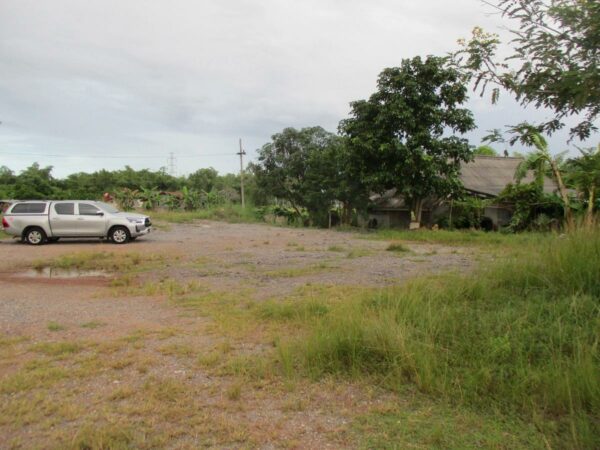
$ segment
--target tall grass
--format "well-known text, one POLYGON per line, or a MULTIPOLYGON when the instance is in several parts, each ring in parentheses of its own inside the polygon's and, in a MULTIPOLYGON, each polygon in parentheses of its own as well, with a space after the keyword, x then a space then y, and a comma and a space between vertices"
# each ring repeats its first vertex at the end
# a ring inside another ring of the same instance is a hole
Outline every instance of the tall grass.
POLYGON ((495 408, 509 412, 516 412, 533 420, 542 430, 560 440, 562 445, 580 448, 598 448, 600 441, 599 417, 600 403, 600 232, 582 232, 566 237, 548 239, 545 246, 532 247, 522 255, 479 271, 471 276, 453 274, 417 280, 404 286, 359 297, 344 304, 338 303, 322 316, 314 319, 307 337, 285 349, 302 369, 316 377, 329 374, 372 379, 398 390, 407 383, 416 385, 421 391, 456 402, 495 408))

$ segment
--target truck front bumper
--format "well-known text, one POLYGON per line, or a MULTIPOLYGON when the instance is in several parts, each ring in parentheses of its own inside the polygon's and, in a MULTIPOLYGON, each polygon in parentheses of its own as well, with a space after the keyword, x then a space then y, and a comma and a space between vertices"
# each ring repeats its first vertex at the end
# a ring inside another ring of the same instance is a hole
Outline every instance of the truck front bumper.
POLYGON ((151 232, 152 228, 153 227, 146 227, 143 225, 136 225, 134 229, 135 230, 132 230, 131 234, 133 237, 137 237, 149 234, 151 232))

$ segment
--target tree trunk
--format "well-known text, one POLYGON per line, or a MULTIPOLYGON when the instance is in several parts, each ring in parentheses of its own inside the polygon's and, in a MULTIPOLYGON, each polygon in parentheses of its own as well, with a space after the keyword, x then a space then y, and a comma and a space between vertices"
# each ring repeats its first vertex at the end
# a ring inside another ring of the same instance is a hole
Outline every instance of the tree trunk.
MULTIPOLYGON (((419 198, 413 201, 414 222, 416 222, 420 228, 420 226, 422 215, 422 210, 423 202, 421 198, 419 198)), ((411 216, 411 221, 412 223, 413 219, 411 216)))
POLYGON ((551 158, 550 162, 553 173, 558 185, 560 195, 563 201, 564 205, 564 212, 567 231, 573 231, 575 227, 573 216, 573 213, 571 209, 568 194, 558 167, 555 161, 551 158))
POLYGON ((343 202, 342 203, 342 212, 340 220, 343 225, 350 225, 350 210, 349 203, 345 201, 343 202))
POLYGON ((593 226, 594 218, 594 212, 593 212, 595 200, 595 186, 591 185, 588 200, 588 207, 586 211, 586 216, 585 220, 586 226, 591 228, 593 226))

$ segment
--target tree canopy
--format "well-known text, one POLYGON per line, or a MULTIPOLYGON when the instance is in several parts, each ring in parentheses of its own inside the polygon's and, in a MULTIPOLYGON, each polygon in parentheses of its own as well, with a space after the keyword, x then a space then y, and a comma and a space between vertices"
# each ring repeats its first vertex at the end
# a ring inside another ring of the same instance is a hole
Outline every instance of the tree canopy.
POLYGON ((439 197, 447 195, 461 188, 458 174, 460 162, 472 159, 473 153, 466 139, 457 136, 475 128, 472 114, 468 109, 459 107, 467 101, 467 90, 458 71, 447 66, 444 58, 430 56, 423 60, 419 57, 403 60, 400 67, 386 68, 378 77, 377 90, 368 100, 362 100, 351 103, 351 117, 340 122, 340 131, 348 138, 352 165, 362 180, 371 190, 380 192, 394 188, 409 201, 416 220, 420 221, 422 200, 431 195, 439 197))
POLYGON ((579 123, 570 130, 571 136, 584 140, 598 127, 594 124, 600 113, 600 2, 594 0, 483 0, 498 11, 515 27, 511 29, 514 38, 510 42, 512 53, 504 58, 498 57, 499 37, 476 26, 470 40, 459 40, 462 49, 453 55, 454 62, 475 84, 475 89, 480 89, 483 94, 490 83, 495 86, 492 90, 492 101, 496 102, 502 88, 512 93, 521 104, 548 108, 554 112, 554 117, 547 121, 536 125, 538 131, 550 134, 564 127, 564 118, 571 116, 579 117, 579 123))
MULTIPOLYGON (((4 166, 0 167, 0 199, 82 199, 99 200, 105 192, 113 194, 123 190, 137 191, 146 206, 156 205, 158 192, 163 191, 183 191, 185 187, 188 193, 204 192, 205 196, 212 193, 228 201, 237 201, 239 197, 240 180, 239 175, 231 174, 220 175, 214 168, 202 168, 188 176, 174 177, 162 170, 154 171, 146 169, 135 170, 128 166, 120 170, 109 171, 104 169, 90 173, 81 172, 72 174, 63 179, 58 179, 52 176, 52 166, 42 167, 35 163, 18 174, 4 166)), ((262 192, 258 190, 252 173, 248 173, 245 177, 246 196, 252 204, 264 204, 267 200, 262 192)))
POLYGON ((473 153, 477 156, 498 156, 498 152, 492 147, 488 145, 482 145, 474 149, 473 153))
POLYGON ((272 141, 264 145, 258 152, 258 161, 253 167, 258 187, 279 199, 287 201, 301 216, 301 208, 306 208, 314 222, 322 224, 327 218, 328 212, 336 200, 349 202, 351 191, 348 190, 352 184, 348 179, 344 156, 344 144, 342 138, 319 127, 309 127, 301 129, 288 128, 272 136, 272 141))

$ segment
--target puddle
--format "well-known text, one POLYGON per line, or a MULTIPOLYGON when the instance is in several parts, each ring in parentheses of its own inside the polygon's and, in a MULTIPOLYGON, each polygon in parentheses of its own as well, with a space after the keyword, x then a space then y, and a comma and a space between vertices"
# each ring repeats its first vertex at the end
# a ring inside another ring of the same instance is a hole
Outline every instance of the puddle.
POLYGON ((66 269, 45 267, 38 269, 31 269, 21 272, 15 274, 15 277, 48 279, 71 279, 91 277, 107 277, 111 275, 107 272, 99 270, 66 269))

